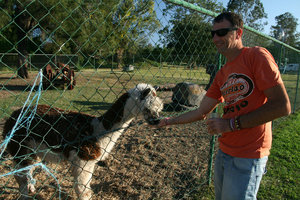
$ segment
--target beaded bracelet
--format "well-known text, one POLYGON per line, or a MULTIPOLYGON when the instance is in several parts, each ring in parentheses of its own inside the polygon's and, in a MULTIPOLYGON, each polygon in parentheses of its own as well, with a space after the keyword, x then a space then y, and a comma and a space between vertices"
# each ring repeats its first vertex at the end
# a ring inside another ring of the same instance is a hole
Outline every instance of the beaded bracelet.
POLYGON ((236 117, 234 121, 236 123, 234 123, 237 130, 240 130, 241 128, 240 120, 240 116, 236 117))
POLYGON ((229 123, 231 131, 234 131, 235 129, 234 117, 233 119, 232 117, 229 121, 229 123))
POLYGON ((240 121, 240 117, 238 116, 239 117, 231 118, 229 121, 229 123, 231 131, 234 131, 242 129, 241 128, 240 121))

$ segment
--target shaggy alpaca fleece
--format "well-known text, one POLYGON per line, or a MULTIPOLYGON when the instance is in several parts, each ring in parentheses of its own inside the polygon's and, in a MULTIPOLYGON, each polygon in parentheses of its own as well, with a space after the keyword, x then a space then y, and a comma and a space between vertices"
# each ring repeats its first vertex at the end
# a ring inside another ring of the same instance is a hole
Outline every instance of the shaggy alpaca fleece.
MULTIPOLYGON (((109 155, 117 140, 135 117, 142 116, 150 124, 154 124, 159 122, 158 118, 163 106, 161 99, 157 97, 155 89, 151 85, 142 83, 131 89, 119 98, 104 115, 97 117, 77 112, 63 110, 45 105, 38 105, 33 119, 28 132, 25 127, 17 130, 7 147, 7 151, 13 156, 16 164, 16 168, 22 168, 34 164, 39 156, 43 161, 59 163, 63 160, 71 162, 72 166, 72 174, 74 178, 75 190, 80 200, 87 200, 91 198, 92 192, 90 188, 90 184, 95 165, 98 161, 103 160, 109 155)), ((21 195, 21 199, 25 199, 29 192, 35 192, 35 187, 30 181, 32 170, 29 170, 29 175, 21 174, 15 175, 21 195)), ((15 124, 21 110, 20 108, 12 114, 5 124, 3 133, 6 137, 15 124)))

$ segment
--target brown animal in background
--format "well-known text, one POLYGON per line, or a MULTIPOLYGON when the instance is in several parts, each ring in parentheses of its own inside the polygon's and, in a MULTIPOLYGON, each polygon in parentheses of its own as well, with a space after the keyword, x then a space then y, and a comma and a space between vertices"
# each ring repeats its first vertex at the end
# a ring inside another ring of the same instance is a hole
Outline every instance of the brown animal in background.
POLYGON ((70 66, 66 64, 58 62, 56 67, 54 70, 50 64, 47 65, 43 70, 44 79, 43 80, 43 87, 44 89, 48 89, 54 86, 54 87, 58 87, 62 85, 64 86, 65 84, 67 85, 67 89, 71 90, 74 89, 75 85, 76 85, 75 74, 74 70, 70 68, 70 66), (54 73, 55 70, 55 75, 54 73))

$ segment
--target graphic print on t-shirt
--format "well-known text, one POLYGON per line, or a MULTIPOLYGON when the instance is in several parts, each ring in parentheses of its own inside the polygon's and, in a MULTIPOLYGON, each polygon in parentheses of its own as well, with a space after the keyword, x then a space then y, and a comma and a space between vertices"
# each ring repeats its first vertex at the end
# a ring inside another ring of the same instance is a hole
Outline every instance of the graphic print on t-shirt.
POLYGON ((254 88, 254 85, 252 80, 247 76, 243 74, 239 74, 233 73, 235 74, 230 74, 227 80, 220 89, 221 89, 222 96, 224 97, 225 101, 225 103, 227 106, 235 103, 240 100, 244 99, 245 98, 251 94, 254 88))

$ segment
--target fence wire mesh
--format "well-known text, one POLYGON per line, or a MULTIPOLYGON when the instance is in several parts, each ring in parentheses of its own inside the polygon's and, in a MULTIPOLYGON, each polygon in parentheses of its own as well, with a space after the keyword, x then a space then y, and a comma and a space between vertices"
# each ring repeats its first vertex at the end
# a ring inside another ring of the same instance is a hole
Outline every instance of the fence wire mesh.
MULTIPOLYGON (((202 187, 209 182, 211 174, 211 161, 214 143, 211 137, 207 135, 205 122, 200 122, 154 130, 144 122, 143 114, 137 117, 136 109, 157 109, 158 100, 154 93, 141 93, 150 104, 140 104, 139 98, 133 103, 123 96, 128 92, 134 98, 135 93, 131 89, 141 82, 154 86, 157 90, 157 95, 163 102, 163 108, 160 116, 171 116, 196 108, 220 65, 226 61, 216 52, 210 36, 211 22, 215 13, 182 1, 166 1, 156 0, 126 1, 114 0, 108 1, 27 0, 23 1, 0 1, 0 22, 1 26, 0 39, 0 84, 0 132, 4 133, 4 125, 14 111, 23 107, 40 70, 43 70, 43 89, 38 103, 50 106, 37 109, 29 131, 11 138, 11 154, 5 152, 0 159, 1 176, 0 181, 0 199, 7 200, 20 199, 26 196, 37 199, 76 199, 78 192, 81 199, 198 199, 202 187), (97 153, 109 155, 106 159, 95 163, 92 157, 97 153), (125 130, 116 141, 111 132, 120 132, 120 123, 125 130), (29 189, 34 185, 36 191, 26 194, 27 180, 29 189), (123 121, 131 111, 134 121, 123 121), (110 145, 97 147, 97 140, 110 145), (55 162, 45 160, 49 157, 55 157, 55 162), (64 162, 63 155, 69 158, 70 162, 64 162), (91 197, 82 195, 91 190, 91 197), (99 125, 95 121, 94 116, 99 117, 99 125), (46 164, 32 165, 41 161, 46 164), (42 154, 38 159, 33 155, 42 154), (98 135, 91 137, 92 131, 98 135), (114 102, 121 103, 116 107, 114 102), (36 166, 29 169, 25 166, 36 166), (112 150, 107 149, 113 145, 112 150)), ((273 55, 280 68, 294 111, 299 108, 299 51, 277 40, 246 28, 243 39, 246 46, 262 46, 268 49, 273 55)), ((222 9, 216 5, 213 11, 218 12, 222 9)), ((5 139, 5 135, 1 134, 1 144, 5 139)), ((32 92, 39 93, 36 86, 32 92)))

